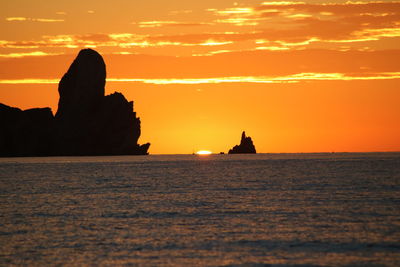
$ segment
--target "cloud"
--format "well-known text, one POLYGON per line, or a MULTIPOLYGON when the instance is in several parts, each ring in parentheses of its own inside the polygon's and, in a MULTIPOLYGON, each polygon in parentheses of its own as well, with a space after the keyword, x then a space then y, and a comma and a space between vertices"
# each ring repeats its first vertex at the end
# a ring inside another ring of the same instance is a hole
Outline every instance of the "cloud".
POLYGON ((288 47, 272 46, 262 46, 254 48, 257 50, 265 50, 274 51, 289 50, 289 48, 288 47))
POLYGON ((144 28, 150 28, 168 26, 197 26, 212 25, 212 23, 198 22, 188 22, 170 21, 143 21, 138 23, 134 22, 133 24, 137 24, 139 27, 144 28))
POLYGON ((14 58, 31 57, 39 57, 48 56, 59 55, 61 54, 53 53, 48 53, 40 51, 33 51, 35 52, 30 52, 14 53, 4 54, 0 54, 0 58, 14 58))
POLYGON ((232 41, 221 42, 213 40, 214 39, 209 39, 204 42, 198 44, 200 45, 203 46, 214 46, 225 45, 233 43, 232 41))
MULTIPOLYGON (((289 50, 312 48, 326 48, 342 50, 344 43, 351 48, 364 49, 383 49, 387 47, 393 48, 400 37, 400 2, 357 2, 314 4, 289 1, 273 1, 250 7, 237 5, 223 9, 207 9, 212 16, 207 21, 153 20, 137 22, 138 26, 144 28, 142 34, 122 33, 98 33, 82 35, 65 35, 43 36, 39 39, 14 41, 0 40, 0 48, 10 49, 79 48, 90 47, 95 48, 108 47, 125 51, 129 49, 148 49, 166 47, 180 47, 182 50, 174 49, 175 53, 180 56, 189 53, 184 47, 197 46, 192 55, 211 53, 202 49, 213 45, 226 46, 223 50, 289 50), (166 34, 145 33, 146 28, 165 27, 191 27, 203 26, 209 26, 206 31, 197 30, 192 33, 174 33, 172 29, 166 34), (222 28, 228 29, 224 32, 209 31, 222 28), (237 26, 242 26, 237 30, 231 30, 237 26)), ((25 21, 33 19, 21 17, 9 17, 8 21, 25 21)), ((41 22, 51 22, 53 19, 34 19, 41 22)), ((158 49, 156 53, 170 53, 170 51, 158 49)))
POLYGON ((214 21, 217 23, 232 24, 238 26, 254 26, 259 24, 260 19, 259 18, 255 18, 237 17, 233 17, 235 18, 232 18, 218 19, 214 21))
POLYGON ((216 23, 227 24, 238 26, 254 26, 259 24, 259 21, 264 20, 264 18, 255 16, 255 10, 251 7, 236 7, 232 8, 228 8, 219 10, 217 9, 207 9, 207 11, 212 12, 216 16, 222 17, 213 21, 216 23))
POLYGON ((24 21, 39 22, 51 23, 52 22, 62 22, 66 21, 64 19, 60 19, 44 18, 36 18, 18 17, 8 17, 4 20, 11 22, 19 21, 18 22, 24 21))
MULTIPOLYGON (((364 39, 367 41, 375 40, 379 40, 383 38, 398 37, 398 33, 400 26, 400 2, 356 2, 336 3, 310 4, 303 2, 281 1, 274 1, 270 2, 264 2, 260 5, 252 7, 228 8, 219 10, 215 9, 208 9, 220 18, 215 20, 216 23, 226 23, 238 26, 259 26, 257 29, 258 35, 265 35, 261 38, 271 41, 287 41, 293 38, 301 39, 304 41, 313 38, 321 41, 344 40, 354 40, 357 42, 364 39), (380 30, 386 32, 386 34, 379 34, 380 30)), ((252 38, 250 33, 247 37, 252 38)))
POLYGON ((288 1, 266 1, 262 3, 261 2, 261 6, 281 6, 296 5, 300 5, 305 4, 304 2, 288 1))
MULTIPOLYGON (((378 77, 377 73, 394 73, 399 71, 398 64, 400 60, 400 50, 382 51, 357 51, 351 50, 345 51, 323 50, 282 50, 277 51, 271 49, 262 50, 235 52, 217 50, 214 54, 206 54, 186 57, 145 55, 128 53, 113 54, 103 54, 107 67, 107 76, 115 78, 164 79, 200 79, 214 77, 277 77, 290 76, 302 73, 343 73, 342 81, 346 77, 378 77)), ((75 54, 52 56, 30 56, 0 60, 0 79, 6 80, 15 79, 27 79, 60 78, 74 57, 75 54)), ((295 78, 299 80, 300 76, 295 78)))
MULTIPOLYGON (((204 21, 191 21, 174 19, 141 21, 136 23, 141 29, 141 34, 125 33, 103 33, 44 36, 31 40, 0 40, 0 49, 9 53, 19 49, 45 50, 47 48, 58 51, 66 51, 62 48, 78 49, 87 47, 94 48, 107 48, 107 51, 117 52, 170 54, 171 50, 176 56, 185 56, 189 54, 196 56, 203 55, 213 55, 213 46, 220 46, 222 50, 236 51, 257 50, 273 51, 315 49, 349 50, 376 50, 397 48, 397 44, 400 40, 400 2, 357 2, 313 4, 293 1, 272 1, 253 6, 246 6, 236 5, 222 9, 209 9, 204 21), (197 26, 208 26, 205 31, 203 27, 191 31, 181 31, 180 27, 197 27, 197 26), (162 34, 145 28, 170 27, 162 34), (179 28, 174 31, 173 27, 179 28)), ((12 22, 32 20, 24 17, 8 17, 8 21, 12 22)), ((50 22, 52 19, 35 19, 41 22, 50 22)))
POLYGON ((36 19, 32 19, 32 21, 43 22, 63 22, 66 20, 62 19, 51 19, 40 18, 36 19))
POLYGON ((28 19, 29 18, 21 17, 8 17, 4 20, 9 21, 27 21, 28 19))
POLYGON ((177 10, 169 12, 169 15, 174 15, 185 14, 189 14, 193 12, 193 10, 177 10))
MULTIPOLYGON (((400 72, 385 72, 381 73, 370 73, 367 75, 348 75, 341 73, 299 73, 291 75, 270 77, 262 76, 247 76, 225 77, 194 78, 180 78, 158 79, 127 78, 107 78, 107 82, 128 82, 161 85, 181 84, 185 85, 208 84, 233 83, 296 83, 306 81, 343 81, 366 80, 381 80, 400 79, 400 72)), ((26 79, 4 80, 0 80, 0 84, 56 84, 60 81, 57 79, 26 79)))
POLYGON ((58 84, 59 82, 59 80, 55 79, 23 79, 5 80, 0 79, 0 84, 58 84))
POLYGON ((395 10, 399 7, 400 3, 396 1, 390 2, 377 1, 355 2, 348 1, 343 3, 327 3, 311 4, 303 2, 265 2, 258 6, 253 8, 258 11, 268 10, 272 8, 280 10, 284 10, 303 11, 310 13, 317 13, 326 12, 335 15, 362 14, 360 13, 383 13, 391 10, 395 10))
POLYGON ((236 7, 234 8, 228 8, 221 10, 213 9, 209 9, 207 10, 216 13, 214 14, 221 15, 235 15, 242 14, 240 15, 247 14, 251 14, 254 12, 253 8, 249 7, 236 7))
POLYGON ((60 48, 71 48, 73 49, 81 47, 95 47, 133 48, 138 47, 142 48, 151 47, 174 46, 209 46, 224 45, 233 43, 233 40, 226 40, 222 37, 226 34, 213 34, 190 35, 168 36, 159 35, 155 36, 131 34, 132 33, 115 33, 111 34, 97 34, 75 35, 66 35, 42 36, 42 39, 38 41, 14 41, 0 40, 0 48, 51 48, 55 47, 60 48))
POLYGON ((400 27, 396 28, 391 27, 379 28, 360 29, 355 27, 351 29, 343 27, 340 23, 330 22, 323 22, 317 19, 303 19, 304 24, 302 28, 290 29, 266 29, 248 32, 229 32, 207 33, 184 34, 174 35, 140 35, 128 33, 97 34, 75 35, 66 35, 44 36, 39 40, 29 41, 16 41, 0 40, 0 48, 17 49, 71 48, 73 49, 87 47, 99 48, 100 47, 109 47, 125 49, 130 48, 144 48, 174 46, 198 46, 231 45, 243 43, 247 43, 247 49, 256 49, 260 43, 282 48, 299 49, 303 49, 312 44, 320 44, 320 47, 324 47, 324 44, 332 44, 378 41, 384 38, 393 38, 400 37, 400 27), (252 40, 253 45, 249 44, 252 40))

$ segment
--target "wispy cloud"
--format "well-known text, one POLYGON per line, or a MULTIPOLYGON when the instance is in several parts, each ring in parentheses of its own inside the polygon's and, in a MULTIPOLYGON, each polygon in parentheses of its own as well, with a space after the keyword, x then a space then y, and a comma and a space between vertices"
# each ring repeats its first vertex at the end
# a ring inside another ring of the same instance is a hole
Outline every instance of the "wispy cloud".
POLYGON ((305 4, 304 2, 296 1, 266 1, 261 4, 263 6, 283 6, 294 5, 298 5, 305 4))
POLYGON ((260 19, 259 18, 255 18, 237 17, 230 18, 218 19, 214 21, 217 23, 219 23, 230 24, 238 26, 254 26, 259 24, 260 19))
POLYGON ((98 34, 76 35, 66 35, 42 36, 42 39, 37 41, 14 41, 0 40, 0 48, 48 48, 52 47, 65 48, 94 47, 92 48, 101 47, 130 48, 141 47, 139 48, 170 46, 209 46, 224 45, 233 43, 233 40, 226 40, 223 38, 219 38, 225 34, 221 34, 217 35, 209 34, 197 36, 195 35, 165 36, 161 35, 155 36, 143 35, 139 35, 128 33, 114 33, 112 34, 98 34))
POLYGON ((255 16, 256 11, 251 7, 235 7, 229 8, 219 10, 217 9, 207 9, 207 11, 212 12, 216 16, 221 18, 214 20, 215 23, 230 24, 238 26, 254 26, 259 24, 260 20, 264 20, 265 18, 255 16))
POLYGON ((134 22, 133 24, 137 24, 139 27, 144 28, 150 28, 168 26, 184 26, 188 27, 193 26, 197 26, 212 25, 212 23, 198 22, 190 22, 170 21, 143 21, 138 23, 134 22))
POLYGON ((50 56, 59 55, 62 53, 48 53, 41 51, 33 51, 35 52, 30 52, 14 53, 4 54, 0 54, 0 58, 14 58, 31 57, 37 57, 50 56))
POLYGON ((28 19, 29 18, 21 17, 8 17, 4 20, 9 21, 27 21, 28 19))
POLYGON ((12 79, 7 79, 1 80, 0 78, 0 84, 58 84, 60 80, 56 79, 12 79))
MULTIPOLYGON (((128 78, 108 78, 106 82, 127 82, 151 84, 162 85, 181 84, 185 85, 208 84, 233 83, 296 83, 304 81, 343 81, 366 80, 379 80, 400 79, 400 72, 384 72, 382 73, 371 73, 368 75, 359 76, 351 75, 346 75, 342 73, 301 73, 285 76, 272 77, 262 76, 247 76, 225 77, 197 78, 180 78, 158 79, 128 78)), ((57 79, 17 79, 13 80, 0 80, 0 84, 56 84, 60 81, 57 79)))
POLYGON ((221 15, 232 15, 242 14, 240 15, 247 14, 252 14, 254 11, 254 9, 250 7, 235 7, 233 8, 228 8, 220 10, 216 9, 209 9, 207 10, 216 13, 214 14, 221 15))
POLYGON ((24 21, 37 22, 43 22, 47 23, 56 22, 63 22, 66 20, 62 19, 44 18, 37 18, 19 17, 8 17, 4 20, 11 22, 20 22, 24 21))
POLYGON ((232 41, 228 41, 222 42, 211 39, 206 40, 205 42, 199 43, 199 45, 204 46, 214 46, 225 45, 233 43, 232 41))
MULTIPOLYGON (((248 51, 233 52, 223 46, 213 46, 194 56, 177 57, 173 55, 169 56, 145 55, 125 50, 103 54, 107 65, 111 66, 108 71, 108 77, 173 79, 178 78, 237 77, 241 76, 252 77, 278 77, 289 76, 301 73, 342 73, 344 77, 377 77, 376 73, 394 73, 399 71, 398 64, 400 57, 400 50, 378 51, 371 51, 367 49, 360 51, 343 48, 339 51, 331 50, 299 50, 283 49, 269 45, 259 44, 259 49, 248 51)), ((25 54, 12 55, 8 54, 4 55, 9 60, 0 60, 0 79, 29 78, 57 78, 65 72, 65 67, 74 59, 74 54, 51 56, 46 56, 42 53, 37 53, 37 55, 25 54), (40 56, 40 64, 38 64, 37 56, 40 56), (50 70, 47 66, 52 66, 50 70), (23 74, 20 69, 24 69, 23 74)))
MULTIPOLYGON (((103 33, 80 35, 67 35, 43 36, 39 39, 14 41, 0 40, 0 48, 17 49, 72 48, 89 47, 93 48, 108 47, 127 49, 163 47, 173 46, 178 47, 196 46, 201 47, 217 45, 224 45, 237 46, 236 49, 247 50, 255 49, 278 50, 316 48, 326 48, 341 50, 344 43, 348 45, 358 44, 359 49, 376 48, 382 49, 380 40, 392 38, 400 38, 400 2, 357 2, 314 4, 291 1, 273 1, 254 6, 235 6, 222 9, 208 9, 208 21, 164 20, 153 20, 137 22, 138 27, 144 28, 169 27, 190 27, 207 26, 207 30, 201 27, 198 31, 179 33, 178 31, 168 30, 168 34, 150 33, 135 34, 129 33, 103 33), (223 26, 246 26, 236 31, 216 32, 211 29, 223 26), (359 43, 369 43, 364 47, 360 47, 359 43), (260 46, 260 39, 265 43, 260 46)), ((64 19, 35 19, 23 17, 10 17, 5 19, 11 22, 25 21, 52 22, 60 22, 64 19)), ((208 53, 203 51, 194 51, 193 55, 200 53, 208 53)), ((227 47, 223 49, 233 50, 233 47, 227 47)), ((385 46, 393 45, 386 41, 385 46)), ((177 55, 181 52, 176 50, 177 55)))
MULTIPOLYGON (((303 2, 287 1, 272 1, 270 2, 264 2, 260 5, 252 7, 237 7, 222 9, 207 9, 220 18, 215 20, 216 23, 226 23, 238 26, 260 26, 258 29, 258 35, 264 35, 263 38, 270 41, 289 41, 292 39, 298 39, 305 41, 310 39, 330 42, 334 40, 343 41, 342 40, 359 42, 363 40, 367 41, 380 40, 384 38, 399 37, 400 21, 400 2, 356 2, 311 4, 303 2), (280 26, 275 28, 275 24, 280 26)), ((248 34, 248 38, 252 38, 252 34, 248 34)))
MULTIPOLYGON (((177 12, 173 18, 169 16, 165 19, 140 21, 135 23, 140 29, 135 29, 142 34, 135 34, 127 32, 65 35, 46 35, 32 40, 0 40, 0 48, 9 53, 19 49, 27 49, 44 50, 48 48, 65 52, 64 48, 74 49, 87 47, 94 48, 111 48, 115 52, 122 51, 132 53, 153 53, 169 55, 171 51, 178 56, 195 55, 212 55, 212 46, 221 46, 221 50, 239 51, 252 50, 266 50, 270 51, 315 49, 354 50, 395 49, 400 39, 400 1, 394 2, 367 2, 319 3, 311 4, 306 2, 290 1, 266 1, 256 6, 246 6, 239 4, 224 8, 203 10, 206 14, 203 21, 187 19, 188 15, 182 15, 186 19, 180 20, 179 14, 186 14, 193 11, 177 12), (150 28, 163 28, 156 31, 150 28)), ((10 22, 26 21, 47 22, 60 22, 64 19, 15 17, 5 18, 10 22)))
POLYGON ((288 47, 272 46, 261 46, 254 48, 257 50, 265 50, 274 51, 289 50, 289 48, 288 47))
POLYGON ((189 14, 193 12, 193 10, 176 10, 169 12, 169 15, 176 15, 185 14, 189 14))

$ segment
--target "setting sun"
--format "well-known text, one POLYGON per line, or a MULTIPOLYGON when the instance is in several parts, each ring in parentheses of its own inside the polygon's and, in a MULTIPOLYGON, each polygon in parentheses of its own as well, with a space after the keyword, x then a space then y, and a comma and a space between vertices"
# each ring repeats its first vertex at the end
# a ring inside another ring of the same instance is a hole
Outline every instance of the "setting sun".
POLYGON ((196 154, 199 155, 208 155, 212 154, 212 152, 207 150, 199 150, 201 151, 197 151, 196 154))

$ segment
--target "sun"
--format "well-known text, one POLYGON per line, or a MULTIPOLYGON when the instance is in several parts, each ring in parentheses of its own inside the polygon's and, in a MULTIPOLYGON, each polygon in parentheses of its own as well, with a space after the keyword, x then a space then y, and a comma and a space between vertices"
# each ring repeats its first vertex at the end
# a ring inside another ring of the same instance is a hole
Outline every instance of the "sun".
POLYGON ((201 151, 197 151, 196 154, 199 155, 208 155, 212 154, 212 152, 207 150, 199 150, 201 151))

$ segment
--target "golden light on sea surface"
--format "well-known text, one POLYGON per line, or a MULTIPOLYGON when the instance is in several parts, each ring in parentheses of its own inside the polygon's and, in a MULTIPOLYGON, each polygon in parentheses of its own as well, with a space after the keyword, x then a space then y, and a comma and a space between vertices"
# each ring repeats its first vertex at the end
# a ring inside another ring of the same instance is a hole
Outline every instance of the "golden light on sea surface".
POLYGON ((199 155, 208 155, 212 154, 212 152, 207 150, 199 150, 201 151, 197 151, 196 154, 199 155))

